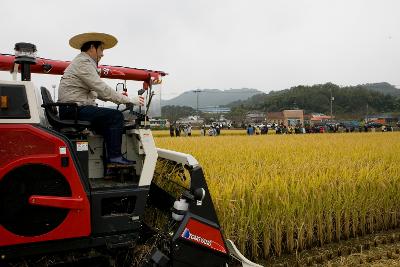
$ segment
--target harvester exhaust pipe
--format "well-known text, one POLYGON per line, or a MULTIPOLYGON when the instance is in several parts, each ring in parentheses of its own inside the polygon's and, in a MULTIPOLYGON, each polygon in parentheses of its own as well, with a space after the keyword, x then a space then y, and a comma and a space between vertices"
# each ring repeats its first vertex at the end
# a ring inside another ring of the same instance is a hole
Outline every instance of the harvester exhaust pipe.
POLYGON ((15 59, 14 64, 20 64, 21 66, 21 80, 24 81, 30 81, 31 79, 31 72, 30 65, 32 65, 36 64, 36 54, 37 50, 35 45, 30 43, 19 42, 21 43, 15 43, 15 59))

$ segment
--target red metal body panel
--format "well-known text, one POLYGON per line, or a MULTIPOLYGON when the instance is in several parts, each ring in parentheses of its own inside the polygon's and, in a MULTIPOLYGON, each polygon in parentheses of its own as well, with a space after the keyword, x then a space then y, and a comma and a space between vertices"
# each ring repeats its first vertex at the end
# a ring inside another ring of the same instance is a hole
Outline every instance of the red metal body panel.
POLYGON ((60 208, 73 209, 83 209, 84 207, 84 202, 82 198, 80 197, 76 198, 72 197, 64 197, 46 196, 32 195, 29 199, 29 203, 32 205, 43 206, 60 208))
MULTIPOLYGON (((128 80, 143 81, 149 83, 151 79, 160 80, 162 76, 168 75, 166 73, 161 71, 157 71, 142 69, 132 68, 128 67, 116 66, 100 65, 101 73, 101 78, 116 79, 128 80)), ((31 65, 31 72, 34 73, 45 74, 62 75, 70 63, 70 61, 65 61, 53 60, 41 58, 36 58, 36 65, 31 65), (46 65, 51 65, 51 69, 47 72, 44 67, 46 65)), ((15 55, 8 55, 0 54, 0 71, 12 71, 14 64, 15 55)))
POLYGON ((219 229, 213 227, 192 218, 190 218, 183 231, 180 236, 184 239, 193 242, 197 244, 226 254, 227 250, 224 243, 222 235, 219 229))
POLYGON ((91 231, 90 214, 90 204, 73 161, 67 144, 61 139, 43 130, 28 124, 0 124, 0 181, 10 171, 20 166, 27 164, 40 164, 49 166, 55 169, 66 178, 71 188, 72 196, 68 198, 64 198, 48 196, 32 196, 29 200, 37 199, 39 205, 48 205, 54 207, 62 207, 69 208, 70 210, 65 220, 56 228, 48 233, 38 236, 28 237, 22 236, 18 236, 8 231, 0 225, 0 246, 14 245, 19 244, 80 237, 89 236, 91 231), (66 156, 71 158, 69 166, 65 167, 61 167, 61 156, 66 156))

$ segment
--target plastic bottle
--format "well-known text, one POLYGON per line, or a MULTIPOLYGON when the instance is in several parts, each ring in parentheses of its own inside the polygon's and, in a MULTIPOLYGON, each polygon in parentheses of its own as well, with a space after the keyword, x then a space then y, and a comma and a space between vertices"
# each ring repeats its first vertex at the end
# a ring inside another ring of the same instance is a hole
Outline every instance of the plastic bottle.
MULTIPOLYGON (((175 201, 173 207, 178 211, 187 211, 189 205, 185 199, 180 199, 175 201)), ((184 215, 177 214, 173 212, 172 213, 172 218, 177 221, 181 221, 183 219, 184 215)))

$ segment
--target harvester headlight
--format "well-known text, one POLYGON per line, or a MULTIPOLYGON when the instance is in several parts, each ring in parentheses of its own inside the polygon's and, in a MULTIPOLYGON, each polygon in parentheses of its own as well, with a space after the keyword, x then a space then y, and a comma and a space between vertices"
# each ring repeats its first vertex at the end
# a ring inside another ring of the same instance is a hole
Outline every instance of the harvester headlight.
POLYGON ((197 188, 194 192, 194 198, 196 201, 196 205, 202 205, 202 202, 205 196, 206 192, 204 188, 197 188))
POLYGON ((36 54, 37 50, 35 45, 33 44, 21 42, 22 43, 16 43, 15 46, 14 51, 15 49, 15 62, 18 63, 23 62, 28 63, 35 63, 36 54))
POLYGON ((195 201, 197 206, 201 206, 202 204, 202 202, 206 194, 206 192, 204 188, 198 188, 193 191, 184 191, 183 193, 183 197, 190 200, 195 201))

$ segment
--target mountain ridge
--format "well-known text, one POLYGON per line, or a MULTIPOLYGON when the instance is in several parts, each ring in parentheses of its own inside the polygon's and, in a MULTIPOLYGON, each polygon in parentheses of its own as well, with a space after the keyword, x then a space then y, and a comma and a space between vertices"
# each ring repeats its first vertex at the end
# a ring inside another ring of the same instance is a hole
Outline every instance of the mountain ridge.
POLYGON ((197 109, 197 102, 200 109, 201 108, 211 106, 224 106, 232 102, 240 100, 245 100, 257 94, 264 93, 261 91, 256 89, 248 88, 242 88, 238 89, 228 89, 224 90, 216 89, 199 89, 195 90, 187 91, 174 98, 167 100, 161 100, 161 106, 186 106, 191 107, 197 109))

